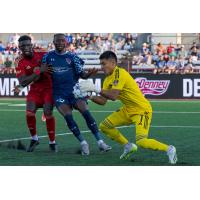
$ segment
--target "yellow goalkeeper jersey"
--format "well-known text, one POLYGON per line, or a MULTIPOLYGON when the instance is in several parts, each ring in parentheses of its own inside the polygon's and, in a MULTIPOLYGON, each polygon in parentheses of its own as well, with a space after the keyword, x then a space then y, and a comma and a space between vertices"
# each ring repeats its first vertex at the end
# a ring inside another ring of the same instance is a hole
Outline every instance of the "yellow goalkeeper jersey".
POLYGON ((124 69, 117 66, 116 66, 112 74, 106 77, 103 83, 103 89, 107 90, 108 89, 115 89, 120 90, 120 94, 118 98, 126 107, 127 112, 134 114, 142 114, 145 112, 152 112, 152 108, 150 102, 145 98, 136 82, 130 74, 124 69))

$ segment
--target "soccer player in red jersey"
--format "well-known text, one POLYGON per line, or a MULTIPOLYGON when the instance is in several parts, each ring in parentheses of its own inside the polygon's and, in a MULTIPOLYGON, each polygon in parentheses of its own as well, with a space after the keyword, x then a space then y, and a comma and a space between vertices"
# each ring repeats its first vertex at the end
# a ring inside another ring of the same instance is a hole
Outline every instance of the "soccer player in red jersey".
POLYGON ((30 90, 26 98, 26 119, 29 130, 32 138, 29 146, 27 150, 28 152, 32 152, 39 143, 39 140, 37 135, 36 126, 36 112, 38 108, 43 107, 43 111, 46 118, 46 125, 49 138, 49 146, 51 151, 57 152, 57 145, 55 141, 55 119, 52 113, 53 109, 52 87, 52 83, 50 74, 44 70, 47 68, 44 64, 42 66, 42 59, 45 53, 46 52, 34 52, 33 47, 30 36, 25 35, 20 37, 18 41, 19 43, 19 48, 21 52, 21 56, 16 60, 16 75, 19 81, 21 87, 27 87, 30 83, 30 90))

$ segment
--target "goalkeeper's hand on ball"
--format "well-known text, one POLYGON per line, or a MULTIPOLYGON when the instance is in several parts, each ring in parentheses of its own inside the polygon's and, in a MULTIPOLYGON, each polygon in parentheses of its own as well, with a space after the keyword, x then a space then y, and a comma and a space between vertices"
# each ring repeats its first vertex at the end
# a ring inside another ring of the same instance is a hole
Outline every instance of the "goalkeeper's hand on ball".
POLYGON ((92 92, 82 91, 80 89, 80 85, 78 82, 73 88, 73 93, 75 98, 90 98, 92 96, 92 92))
POLYGON ((94 92, 98 94, 101 92, 101 88, 99 88, 94 84, 90 81, 88 80, 84 80, 86 81, 82 81, 79 83, 80 91, 83 92, 94 92))

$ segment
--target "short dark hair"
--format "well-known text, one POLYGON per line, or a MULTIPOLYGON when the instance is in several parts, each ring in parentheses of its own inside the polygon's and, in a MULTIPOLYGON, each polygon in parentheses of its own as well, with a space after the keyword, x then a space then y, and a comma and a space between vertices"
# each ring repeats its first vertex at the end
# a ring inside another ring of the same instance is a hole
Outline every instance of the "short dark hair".
POLYGON ((26 40, 30 40, 31 41, 32 40, 30 36, 26 35, 22 35, 24 36, 20 36, 20 39, 19 37, 18 42, 25 41, 26 40))
POLYGON ((54 40, 55 38, 55 37, 60 36, 64 36, 65 38, 66 35, 62 33, 58 33, 54 34, 54 40))
POLYGON ((100 60, 103 59, 114 59, 116 62, 117 64, 117 57, 115 53, 111 51, 106 51, 102 53, 99 58, 100 60))

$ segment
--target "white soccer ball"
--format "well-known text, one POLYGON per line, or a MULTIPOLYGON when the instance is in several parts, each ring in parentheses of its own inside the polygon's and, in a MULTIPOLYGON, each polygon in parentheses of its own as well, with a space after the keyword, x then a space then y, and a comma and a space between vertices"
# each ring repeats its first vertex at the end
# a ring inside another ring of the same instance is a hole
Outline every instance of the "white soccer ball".
POLYGON ((80 86, 78 82, 73 88, 73 93, 76 99, 77 98, 90 98, 88 97, 92 96, 92 92, 83 92, 80 90, 80 86))
POLYGON ((87 98, 88 98, 92 96, 92 92, 85 92, 81 94, 82 97, 87 98))

